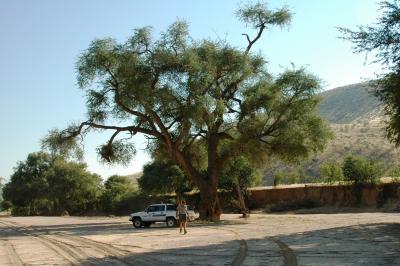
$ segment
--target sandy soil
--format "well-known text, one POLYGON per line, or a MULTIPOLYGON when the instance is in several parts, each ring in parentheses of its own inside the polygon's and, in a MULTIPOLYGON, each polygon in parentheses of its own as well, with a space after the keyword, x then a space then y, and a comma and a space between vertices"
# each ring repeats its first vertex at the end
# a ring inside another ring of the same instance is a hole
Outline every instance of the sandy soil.
POLYGON ((219 224, 192 222, 189 226, 189 231, 187 235, 180 234, 178 228, 168 228, 163 224, 153 225, 149 228, 134 229, 126 217, 0 217, 0 265, 216 265, 400 265, 400 213, 370 213, 318 214, 284 214, 280 215, 262 214, 252 214, 250 218, 242 219, 237 214, 222 215, 222 220, 219 224))

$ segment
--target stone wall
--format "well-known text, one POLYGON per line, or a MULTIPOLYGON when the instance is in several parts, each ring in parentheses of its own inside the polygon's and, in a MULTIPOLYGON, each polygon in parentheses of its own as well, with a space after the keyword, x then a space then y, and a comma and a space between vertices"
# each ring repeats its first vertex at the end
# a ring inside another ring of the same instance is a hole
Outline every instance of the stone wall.
POLYGON ((395 201, 399 201, 400 197, 400 183, 389 183, 385 184, 356 186, 348 185, 299 185, 276 187, 250 188, 249 191, 247 201, 248 207, 252 209, 257 208, 264 208, 272 205, 284 203, 307 202, 314 202, 322 206, 372 206, 381 207, 390 202, 395 201))

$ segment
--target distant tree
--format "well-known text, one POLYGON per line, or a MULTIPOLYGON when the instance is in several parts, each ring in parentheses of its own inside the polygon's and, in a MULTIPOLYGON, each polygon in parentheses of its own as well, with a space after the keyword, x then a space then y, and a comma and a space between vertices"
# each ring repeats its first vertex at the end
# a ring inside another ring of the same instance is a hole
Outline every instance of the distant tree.
POLYGON ((113 130, 109 141, 97 149, 104 161, 128 163, 135 150, 131 142, 119 135, 124 133, 133 136, 139 133, 146 135, 151 146, 154 142, 162 143, 170 159, 176 163, 199 190, 201 200, 199 206, 200 219, 219 220, 221 212, 217 191, 220 174, 225 165, 237 155, 246 155, 263 160, 273 156, 295 161, 323 148, 329 136, 328 128, 315 109, 319 99, 315 96, 320 86, 319 80, 302 68, 288 70, 274 78, 267 71, 265 59, 258 53, 253 53, 252 48, 266 30, 276 26, 283 27, 288 25, 291 19, 291 13, 286 7, 274 11, 268 10, 264 4, 259 3, 245 6, 237 11, 238 18, 256 31, 255 37, 244 33, 247 43, 243 50, 222 41, 201 40, 196 41, 189 37, 187 23, 180 21, 174 23, 156 41, 152 40, 150 27, 137 29, 125 44, 120 44, 110 38, 94 40, 86 51, 81 55, 77 64, 79 86, 86 90, 88 119, 80 124, 74 124, 62 131, 52 130, 44 143, 48 148, 66 153, 80 143, 79 138, 94 130, 113 130), (205 166, 197 167, 197 146, 203 146, 207 160, 205 166))
POLYGON ((87 170, 87 165, 83 163, 69 162, 61 158, 58 158, 53 161, 50 168, 46 173, 45 177, 49 186, 48 190, 45 194, 52 205, 52 214, 59 215, 65 210, 72 214, 83 214, 97 211, 99 198, 102 192, 102 181, 99 175, 91 173, 87 170))
POLYGON ((324 181, 328 183, 338 182, 339 181, 343 180, 343 173, 341 165, 337 163, 333 162, 329 162, 327 163, 321 164, 319 168, 320 174, 323 180, 324 181))
POLYGON ((50 169, 52 162, 51 157, 45 153, 31 153, 24 162, 18 162, 17 166, 10 178, 10 180, 5 186, 3 192, 3 196, 5 200, 11 202, 12 205, 19 209, 27 215, 37 215, 41 210, 37 209, 42 207, 39 203, 46 200, 46 195, 49 189, 49 185, 46 179, 46 172, 50 169))
POLYGON ((398 146, 400 145, 400 52, 400 0, 393 0, 391 1, 384 1, 380 2, 380 9, 382 12, 377 23, 371 26, 359 26, 358 30, 354 31, 344 28, 339 28, 346 40, 350 40, 354 45, 354 51, 357 53, 374 53, 375 58, 374 63, 381 63, 384 73, 375 81, 371 83, 375 88, 375 95, 384 103, 384 111, 388 118, 386 128, 387 138, 398 146))
POLYGON ((19 162, 9 181, 4 187, 3 196, 9 206, 11 203, 13 213, 27 215, 58 215, 65 210, 73 214, 79 214, 94 210, 101 189, 100 176, 87 172, 85 164, 68 162, 61 158, 54 158, 43 152, 38 153, 30 153, 25 162, 19 162))
POLYGON ((185 175, 181 168, 172 162, 167 160, 157 160, 145 165, 143 168, 143 174, 138 180, 139 187, 143 193, 155 194, 176 193, 177 197, 181 198, 184 192, 192 191, 194 187, 192 183, 185 175))
POLYGON ((101 196, 101 205, 104 211, 110 213, 114 213, 119 202, 136 191, 135 187, 133 185, 131 180, 127 176, 123 176, 113 175, 106 180, 104 184, 104 190, 101 196))
POLYGON ((349 156, 345 158, 343 164, 342 169, 344 177, 349 181, 353 182, 355 184, 367 184, 376 183, 381 174, 383 169, 382 165, 377 162, 372 160, 368 160, 362 157, 349 156))

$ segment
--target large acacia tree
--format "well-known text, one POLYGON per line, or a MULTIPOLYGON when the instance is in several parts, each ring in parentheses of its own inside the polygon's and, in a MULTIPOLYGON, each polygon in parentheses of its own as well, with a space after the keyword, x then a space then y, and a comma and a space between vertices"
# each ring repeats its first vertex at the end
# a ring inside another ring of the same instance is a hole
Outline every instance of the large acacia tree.
POLYGON ((265 4, 246 5, 237 11, 238 18, 254 30, 254 34, 243 34, 246 45, 242 50, 224 41, 194 40, 189 36, 187 23, 179 21, 171 25, 157 40, 152 39, 150 27, 137 29, 127 42, 120 44, 110 38, 94 40, 86 51, 82 53, 77 64, 79 86, 86 91, 88 121, 69 126, 66 130, 52 130, 47 138, 45 145, 65 152, 79 143, 79 139, 92 130, 111 130, 109 141, 97 149, 101 157, 108 162, 128 162, 135 150, 123 132, 133 136, 140 133, 146 136, 151 147, 160 146, 199 189, 201 199, 199 210, 201 219, 219 220, 221 209, 217 194, 217 186, 221 169, 236 155, 248 155, 251 159, 263 160, 275 156, 291 160, 308 155, 310 151, 322 150, 329 134, 324 123, 314 110, 319 100, 314 96, 319 86, 318 79, 301 68, 288 70, 274 78, 266 69, 266 60, 258 53, 252 52, 252 48, 266 30, 274 26, 284 27, 291 21, 291 12, 285 8, 273 11, 267 9, 265 4))

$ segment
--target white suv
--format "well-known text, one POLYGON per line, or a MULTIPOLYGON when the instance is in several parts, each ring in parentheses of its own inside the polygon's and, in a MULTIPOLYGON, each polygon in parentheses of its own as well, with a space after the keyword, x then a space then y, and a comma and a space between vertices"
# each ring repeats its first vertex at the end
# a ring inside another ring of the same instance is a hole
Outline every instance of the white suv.
MULTIPOLYGON (((168 227, 173 227, 177 225, 176 209, 176 205, 170 204, 152 204, 143 211, 130 214, 129 221, 132 221, 134 227, 138 228, 142 226, 148 227, 152 224, 158 222, 165 222, 168 227)), ((191 206, 187 205, 189 217, 188 218, 189 221, 194 220, 195 216, 194 210, 191 206)))

